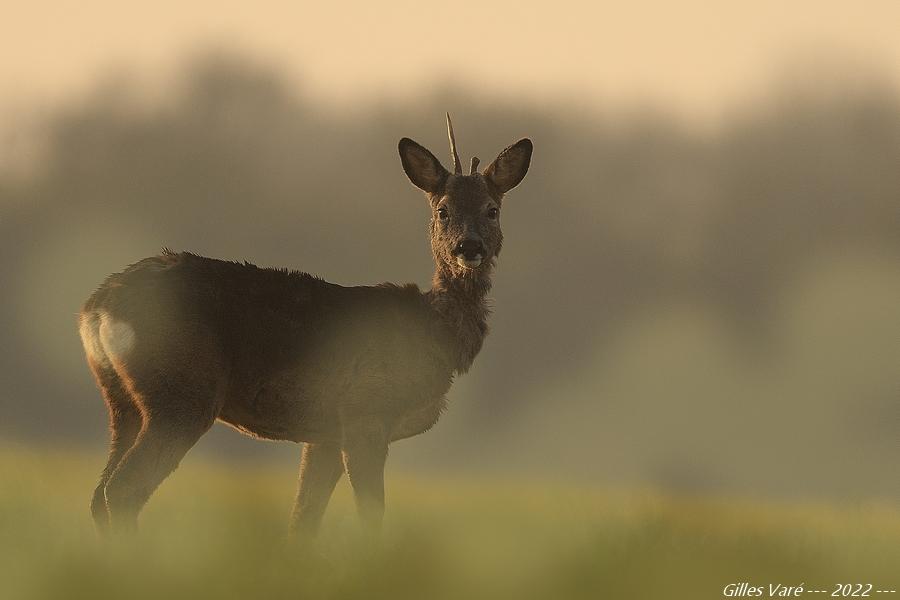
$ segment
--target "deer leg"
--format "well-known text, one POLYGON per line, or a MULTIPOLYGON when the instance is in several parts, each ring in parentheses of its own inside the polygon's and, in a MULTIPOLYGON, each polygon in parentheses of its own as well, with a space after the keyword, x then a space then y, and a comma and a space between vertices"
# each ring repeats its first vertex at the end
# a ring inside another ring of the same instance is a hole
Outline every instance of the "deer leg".
POLYGON ((340 446, 336 444, 307 442, 303 447, 297 496, 294 504, 291 520, 291 535, 306 537, 314 537, 318 531, 327 506, 335 486, 343 472, 340 446))
POLYGON ((109 412, 110 444, 107 462, 93 495, 91 503, 91 512, 97 528, 101 534, 107 533, 109 526, 109 516, 105 496, 105 488, 110 477, 127 451, 132 447, 142 426, 142 415, 114 370, 98 367, 94 369, 96 379, 102 390, 109 412))
POLYGON ((345 467, 353 490, 358 510, 364 525, 375 536, 380 532, 384 513, 384 469, 388 448, 388 439, 386 429, 381 423, 370 423, 347 428, 344 432, 343 454, 345 467))
POLYGON ((212 399, 207 402, 191 402, 193 395, 187 394, 177 399, 161 396, 149 397, 145 394, 138 398, 144 409, 145 417, 144 424, 132 448, 128 450, 112 474, 105 488, 105 495, 112 529, 119 531, 130 531, 136 529, 138 514, 158 486, 178 465, 186 453, 211 426, 216 416, 216 402, 212 399))

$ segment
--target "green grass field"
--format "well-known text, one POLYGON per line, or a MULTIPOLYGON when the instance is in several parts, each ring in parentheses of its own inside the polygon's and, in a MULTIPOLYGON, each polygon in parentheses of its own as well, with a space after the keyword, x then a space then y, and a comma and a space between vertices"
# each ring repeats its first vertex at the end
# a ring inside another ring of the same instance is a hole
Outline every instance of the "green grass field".
MULTIPOLYGON (((32 450, 6 445, 0 449, 0 599, 74 598, 242 598, 520 598, 524 599, 631 598, 722 598, 726 583, 803 585, 828 592, 803 596, 827 598, 838 583, 872 583, 875 589, 900 589, 900 513, 896 506, 874 505, 847 507, 762 503, 730 498, 668 497, 650 492, 617 492, 568 488, 551 485, 389 478, 386 532, 378 552, 362 542, 347 483, 340 483, 316 548, 291 547, 283 538, 296 475, 283 469, 211 464, 189 458, 155 495, 143 515, 137 538, 103 543, 94 534, 87 503, 104 457, 32 450)), ((871 597, 898 597, 872 591, 871 597)))

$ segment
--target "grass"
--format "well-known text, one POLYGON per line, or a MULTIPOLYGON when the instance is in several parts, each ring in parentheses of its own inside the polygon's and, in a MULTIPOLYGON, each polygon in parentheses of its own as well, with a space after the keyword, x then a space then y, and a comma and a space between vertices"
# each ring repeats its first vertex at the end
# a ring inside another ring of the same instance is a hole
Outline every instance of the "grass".
POLYGON ((784 584, 829 591, 805 596, 828 598, 837 583, 872 583, 876 589, 900 589, 900 510, 890 505, 843 507, 752 502, 738 499, 667 496, 651 492, 615 492, 548 485, 392 478, 388 482, 388 515, 384 539, 378 552, 362 543, 346 482, 340 484, 316 547, 292 547, 283 540, 295 475, 282 469, 210 464, 189 458, 149 502, 137 538, 102 543, 94 533, 86 505, 104 457, 0 445, 0 599, 211 598, 414 598, 418 599, 507 598, 526 599, 635 598, 721 598, 726 583, 784 584))

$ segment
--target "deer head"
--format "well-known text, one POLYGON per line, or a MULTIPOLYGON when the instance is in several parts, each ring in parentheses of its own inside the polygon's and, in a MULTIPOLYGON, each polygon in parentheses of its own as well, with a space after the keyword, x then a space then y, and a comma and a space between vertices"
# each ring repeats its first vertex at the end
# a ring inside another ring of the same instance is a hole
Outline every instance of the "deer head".
POLYGON ((414 185, 425 192, 432 211, 430 226, 432 251, 438 269, 454 277, 475 277, 488 271, 501 250, 503 237, 500 225, 500 215, 504 194, 519 184, 525 176, 529 167, 533 146, 530 139, 525 138, 508 147, 482 172, 478 171, 479 159, 473 157, 469 175, 463 175, 449 113, 447 123, 454 173, 449 172, 430 151, 409 138, 402 138, 398 144, 403 170, 414 185))

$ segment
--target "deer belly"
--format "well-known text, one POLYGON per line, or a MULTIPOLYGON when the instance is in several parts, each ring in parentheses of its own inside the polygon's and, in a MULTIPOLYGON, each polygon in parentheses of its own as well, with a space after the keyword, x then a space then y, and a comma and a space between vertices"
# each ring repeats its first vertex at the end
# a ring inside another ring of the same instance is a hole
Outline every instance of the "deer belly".
POLYGON ((287 440, 301 442, 336 441, 340 439, 340 429, 335 408, 323 402, 320 395, 304 388, 295 380, 269 383, 230 399, 223 408, 219 419, 243 432, 256 437, 275 440, 287 440))
POLYGON ((406 412, 400 420, 395 425, 391 433, 391 441, 394 441, 411 437, 418 435, 427 431, 436 424, 446 407, 446 399, 443 395, 406 412))

